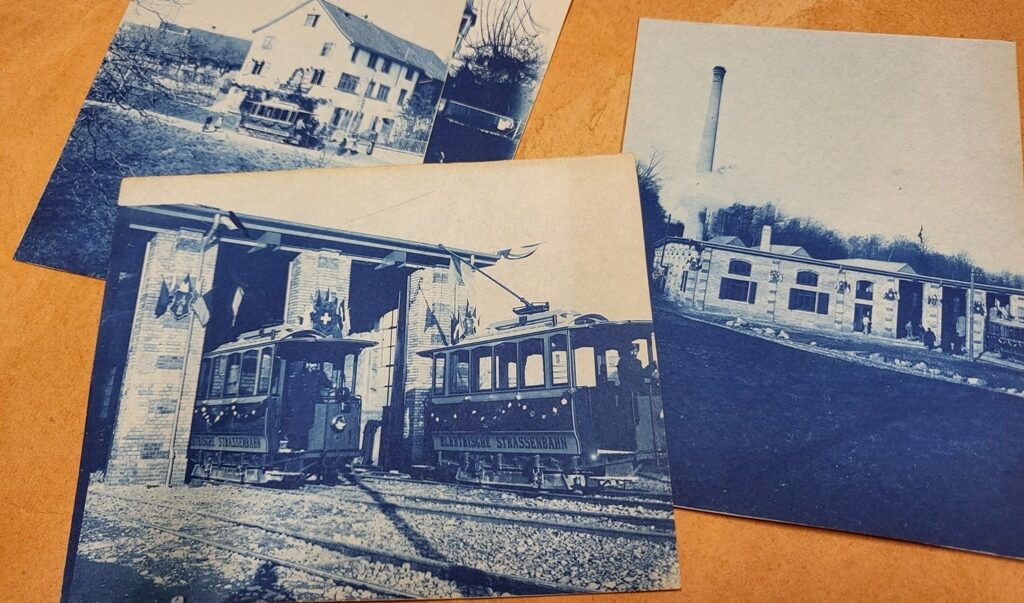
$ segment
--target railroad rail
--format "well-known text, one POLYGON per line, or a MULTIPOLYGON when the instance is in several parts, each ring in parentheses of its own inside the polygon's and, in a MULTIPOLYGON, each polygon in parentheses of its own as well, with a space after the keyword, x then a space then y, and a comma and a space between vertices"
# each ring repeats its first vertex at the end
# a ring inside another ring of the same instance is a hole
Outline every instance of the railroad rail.
MULTIPOLYGON (((330 540, 259 522, 230 517, 171 504, 103 492, 92 492, 90 496, 106 497, 127 502, 158 507, 291 538, 332 551, 374 562, 396 565, 409 564, 410 568, 431 574, 440 579, 489 588, 495 591, 526 595, 591 592, 583 588, 495 572, 459 564, 400 553, 383 551, 344 541, 330 540)), ((277 559, 262 553, 253 553, 226 548, 233 546, 211 541, 206 544, 273 563, 284 562, 284 566, 315 575, 319 574, 307 571, 299 564, 277 559)), ((385 586, 360 582, 366 586, 358 586, 347 577, 337 576, 344 584, 384 593, 382 589, 400 592, 385 586)), ((417 598, 430 597, 431 593, 417 595, 404 593, 393 595, 401 598, 417 598)), ((177 532, 170 528, 154 525, 149 527, 171 533, 177 532)), ((180 537, 196 540, 202 538, 182 533, 180 537)), ((141 522, 136 519, 118 518, 130 522, 141 522)), ((333 573, 329 579, 336 579, 333 573)))

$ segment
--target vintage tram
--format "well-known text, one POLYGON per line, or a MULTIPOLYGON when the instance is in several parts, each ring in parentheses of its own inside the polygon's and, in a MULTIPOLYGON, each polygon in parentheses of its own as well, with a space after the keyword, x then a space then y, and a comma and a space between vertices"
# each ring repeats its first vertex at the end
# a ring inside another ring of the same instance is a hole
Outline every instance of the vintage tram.
POLYGON ((648 321, 610 321, 599 315, 558 312, 547 312, 497 324, 456 344, 419 353, 433 359, 432 388, 426 411, 427 434, 435 455, 434 473, 438 478, 474 484, 557 491, 581 491, 630 487, 644 475, 664 475, 667 466, 663 411, 658 379, 652 323, 648 321))
POLYGON ((353 394, 359 353, 374 342, 334 337, 301 327, 279 326, 241 334, 238 338, 203 355, 188 453, 191 479, 270 485, 296 486, 312 478, 329 484, 360 455, 360 428, 361 400, 353 394))
POLYGON ((1001 318, 990 315, 987 319, 985 349, 994 352, 1000 357, 1024 363, 1024 322, 1010 318, 1001 318))

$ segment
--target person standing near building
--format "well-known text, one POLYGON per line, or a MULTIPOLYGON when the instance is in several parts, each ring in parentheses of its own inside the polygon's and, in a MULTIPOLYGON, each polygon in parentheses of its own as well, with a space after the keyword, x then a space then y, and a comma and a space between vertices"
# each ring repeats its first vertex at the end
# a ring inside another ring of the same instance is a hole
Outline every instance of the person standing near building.
POLYGON ((933 350, 935 348, 936 338, 934 331, 933 332, 930 326, 922 332, 922 339, 924 344, 929 351, 933 350))
POLYGON ((955 342, 956 348, 953 353, 960 356, 964 353, 967 331, 967 317, 962 314, 957 316, 955 330, 956 328, 956 338, 955 342))
POLYGON ((862 323, 863 331, 865 335, 871 335, 871 324, 872 324, 870 312, 865 312, 862 318, 862 323))

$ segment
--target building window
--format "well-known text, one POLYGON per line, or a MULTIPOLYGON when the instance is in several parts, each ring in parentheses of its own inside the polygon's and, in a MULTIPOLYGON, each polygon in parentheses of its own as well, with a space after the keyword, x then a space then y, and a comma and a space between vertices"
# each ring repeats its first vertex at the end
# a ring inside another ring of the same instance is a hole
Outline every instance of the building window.
POLYGON ((789 309, 797 311, 814 312, 825 315, 829 314, 829 294, 812 291, 804 289, 790 288, 789 309))
POLYGON ((351 57, 351 62, 354 63, 356 62, 359 55, 360 49, 356 46, 353 50, 351 57))
POLYGON ((367 65, 370 69, 376 70, 376 66, 378 57, 375 53, 370 52, 368 56, 367 65))
POLYGON ((312 73, 311 82, 314 85, 322 85, 325 75, 325 71, 321 69, 314 69, 312 73))
POLYGON ((446 271, 442 272, 434 272, 432 278, 432 283, 449 283, 448 276, 448 272, 446 271))
POLYGON ((729 274, 733 274, 743 276, 750 276, 752 270, 751 263, 743 260, 730 260, 728 270, 729 274))
POLYGON ((379 85, 376 96, 377 99, 383 101, 387 102, 390 92, 390 87, 385 85, 379 85))
POLYGON ((723 300, 727 300, 743 302, 750 304, 754 304, 756 300, 756 290, 757 286, 756 282, 722 277, 720 287, 719 298, 723 300))
POLYGON ((308 14, 305 22, 305 26, 313 28, 317 26, 320 16, 321 15, 315 14, 308 14))
POLYGON ((810 271, 799 271, 796 276, 796 284, 804 286, 814 287, 818 287, 818 274, 810 271))
POLYGON ((873 282, 868 280, 858 280, 856 286, 856 293, 855 295, 857 299, 868 300, 873 300, 873 282))
POLYGON ((260 75, 263 70, 265 65, 265 61, 258 61, 253 59, 252 69, 251 70, 251 74, 256 75, 260 75))
POLYGON ((256 389, 256 383, 259 358, 259 351, 254 349, 245 352, 242 357, 241 369, 238 392, 240 396, 250 396, 254 394, 256 389))
POLYGON ((366 97, 372 97, 375 89, 376 83, 371 81, 367 83, 365 94, 366 97))
POLYGON ((404 76, 406 80, 411 81, 415 78, 414 77, 416 71, 414 68, 410 67, 406 67, 405 73, 404 76))
POLYGON ((384 58, 381 68, 381 71, 386 74, 389 73, 392 67, 392 62, 388 59, 384 58))
POLYGON ((343 73, 340 78, 337 87, 337 89, 344 92, 355 93, 359 82, 360 78, 346 73, 343 73))
POLYGON ((398 102, 399 105, 403 105, 406 99, 407 94, 407 90, 403 89, 399 91, 398 102))
POLYGON ((275 39, 273 36, 266 36, 263 41, 261 48, 265 50, 272 50, 275 39))
POLYGON ((320 57, 327 57, 331 55, 335 46, 334 42, 325 42, 322 48, 320 57))

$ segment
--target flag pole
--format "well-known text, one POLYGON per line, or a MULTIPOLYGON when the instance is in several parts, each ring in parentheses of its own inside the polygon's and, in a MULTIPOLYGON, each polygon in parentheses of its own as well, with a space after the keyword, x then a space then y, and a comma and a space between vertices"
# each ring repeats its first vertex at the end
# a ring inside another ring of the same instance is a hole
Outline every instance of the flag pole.
MULTIPOLYGON (((165 482, 168 487, 172 486, 174 468, 176 460, 176 452, 175 445, 179 430, 182 399, 184 395, 187 376, 196 316, 194 310, 190 307, 189 314, 189 325, 186 340, 186 344, 182 362, 182 374, 179 383, 179 392, 177 400, 170 439, 167 473, 165 482)), ((200 250, 200 264, 197 276, 196 285, 197 295, 202 298, 203 284, 206 252, 209 245, 212 241, 221 222, 222 213, 218 212, 215 216, 210 229, 203 237, 200 250)))
POLYGON ((438 244, 438 247, 450 255, 455 261, 459 261, 464 263, 477 273, 485 277, 513 296, 528 307, 534 305, 526 299, 496 279, 470 263, 463 259, 443 245, 438 244))

